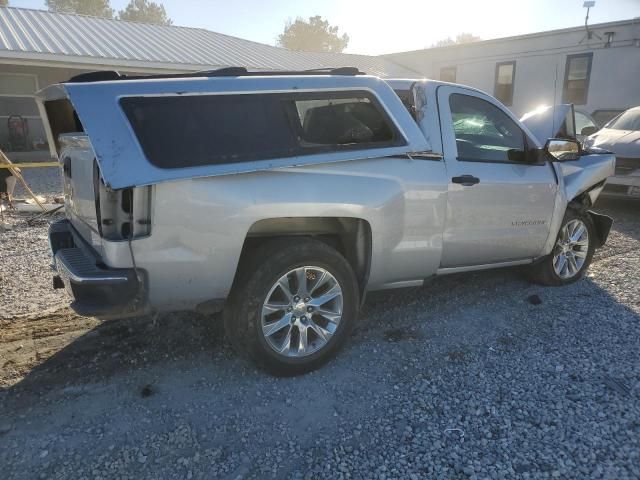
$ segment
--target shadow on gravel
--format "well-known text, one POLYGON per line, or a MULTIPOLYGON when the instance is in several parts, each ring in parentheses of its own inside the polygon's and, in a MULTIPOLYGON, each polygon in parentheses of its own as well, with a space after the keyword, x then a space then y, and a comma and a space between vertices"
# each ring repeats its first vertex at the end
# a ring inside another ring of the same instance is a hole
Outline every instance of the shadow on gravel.
MULTIPOLYGON (((223 350, 223 331, 221 319, 185 313, 161 317, 154 321, 151 316, 105 321, 65 345, 64 332, 65 322, 77 322, 76 329, 80 330, 95 323, 94 319, 84 319, 75 315, 59 316, 47 324, 26 327, 32 340, 38 336, 42 344, 35 348, 33 357, 27 360, 35 365, 20 382, 7 389, 7 397, 27 397, 41 394, 45 391, 74 384, 99 382, 119 373, 132 372, 141 367, 162 363, 178 362, 201 356, 210 357, 223 350)), ((147 385, 141 390, 141 397, 153 396, 153 386, 147 385)), ((27 338, 14 349, 22 349, 24 344, 29 344, 27 338)), ((8 359, 3 368, 11 367, 12 360, 8 359)), ((40 323, 38 319, 31 323, 40 323)))

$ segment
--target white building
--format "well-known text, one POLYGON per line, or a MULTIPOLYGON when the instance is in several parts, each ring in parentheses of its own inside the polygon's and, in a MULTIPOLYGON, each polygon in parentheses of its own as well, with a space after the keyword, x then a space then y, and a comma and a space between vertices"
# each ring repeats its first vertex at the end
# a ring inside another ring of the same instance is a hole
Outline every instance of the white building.
POLYGON ((545 104, 572 103, 579 109, 594 114, 599 122, 611 115, 608 111, 620 111, 640 104, 640 18, 632 20, 598 24, 589 27, 589 36, 584 26, 458 45, 391 54, 385 57, 426 77, 469 85, 494 95, 519 115, 545 104))
POLYGON ((327 67, 354 66, 365 72, 383 77, 426 78, 443 79, 473 86, 496 95, 519 115, 542 104, 571 102, 589 113, 596 111, 597 120, 634 105, 640 105, 640 19, 591 26, 591 38, 586 37, 584 27, 566 29, 481 42, 379 56, 296 52, 237 38, 198 28, 163 26, 20 8, 0 7, 0 147, 18 159, 23 154, 33 159, 34 151, 46 156, 48 152, 42 122, 33 97, 35 91, 52 83, 64 81, 77 74, 94 70, 115 70, 128 74, 175 73, 238 66, 256 70, 300 70, 327 67))

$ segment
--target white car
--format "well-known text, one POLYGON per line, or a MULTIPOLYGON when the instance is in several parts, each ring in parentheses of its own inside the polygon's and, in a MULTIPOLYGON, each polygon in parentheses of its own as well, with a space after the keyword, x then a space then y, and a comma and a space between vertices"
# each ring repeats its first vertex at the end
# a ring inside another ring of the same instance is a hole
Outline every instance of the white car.
POLYGON ((613 152, 616 156, 616 162, 615 175, 609 178, 602 193, 611 196, 640 198, 640 105, 627 110, 606 124, 602 129, 588 137, 585 141, 585 146, 590 148, 595 147, 613 152))

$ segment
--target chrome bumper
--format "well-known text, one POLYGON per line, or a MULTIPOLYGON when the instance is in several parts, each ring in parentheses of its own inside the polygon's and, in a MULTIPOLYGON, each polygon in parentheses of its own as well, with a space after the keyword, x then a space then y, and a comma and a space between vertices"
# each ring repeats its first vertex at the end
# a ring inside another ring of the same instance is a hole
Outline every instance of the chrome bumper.
POLYGON ((73 300, 71 307, 80 315, 104 317, 126 316, 142 312, 141 290, 138 275, 144 277, 144 272, 131 269, 112 269, 105 266, 97 255, 75 234, 72 225, 66 220, 50 225, 49 240, 53 256, 53 267, 57 274, 54 278, 54 288, 65 288, 73 300))

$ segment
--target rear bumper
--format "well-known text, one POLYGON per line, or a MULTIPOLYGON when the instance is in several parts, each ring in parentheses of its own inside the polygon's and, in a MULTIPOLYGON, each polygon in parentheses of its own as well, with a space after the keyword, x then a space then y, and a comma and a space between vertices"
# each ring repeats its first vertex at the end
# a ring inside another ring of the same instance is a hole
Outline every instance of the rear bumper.
POLYGON ((141 282, 145 282, 144 273, 139 268, 137 274, 134 269, 113 269, 106 267, 92 249, 84 243, 67 220, 51 224, 49 231, 49 238, 53 259, 53 267, 57 274, 54 278, 54 288, 64 288, 73 299, 71 306, 77 313, 87 316, 95 316, 103 318, 120 317, 143 313, 145 302, 142 296, 141 282))

